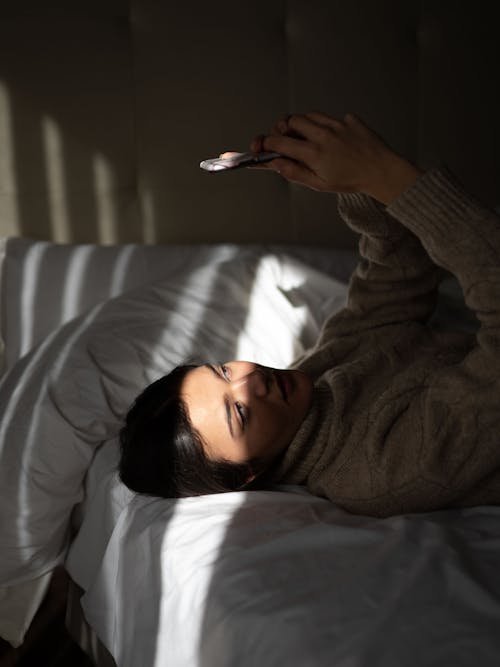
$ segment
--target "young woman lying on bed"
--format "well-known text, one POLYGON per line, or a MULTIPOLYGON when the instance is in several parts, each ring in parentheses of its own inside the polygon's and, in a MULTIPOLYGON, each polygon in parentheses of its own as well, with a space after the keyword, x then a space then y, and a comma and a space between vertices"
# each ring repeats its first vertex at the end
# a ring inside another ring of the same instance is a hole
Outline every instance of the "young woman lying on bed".
POLYGON ((342 122, 319 112, 282 119, 268 136, 255 138, 251 149, 276 151, 284 155, 265 166, 291 181, 322 192, 337 192, 342 219, 360 235, 361 260, 350 280, 347 306, 327 320, 315 347, 289 370, 276 370, 237 360, 214 365, 180 367, 147 388, 132 406, 121 434, 121 478, 128 487, 146 494, 174 497, 262 487, 275 483, 303 484, 311 493, 328 498, 348 511, 378 516, 500 502, 500 219, 470 198, 448 173, 438 169, 424 173, 388 148, 380 138, 350 113, 342 122), (434 331, 427 324, 435 306, 437 289, 444 269, 454 274, 461 284, 467 306, 475 312, 481 324, 477 335, 434 331))

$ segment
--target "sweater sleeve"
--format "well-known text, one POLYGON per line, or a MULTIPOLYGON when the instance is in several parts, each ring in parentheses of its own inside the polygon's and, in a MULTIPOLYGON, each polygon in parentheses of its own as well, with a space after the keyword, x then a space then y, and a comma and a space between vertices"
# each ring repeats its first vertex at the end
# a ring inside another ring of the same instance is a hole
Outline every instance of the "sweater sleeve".
MULTIPOLYGON (((474 345, 453 363, 439 367, 427 377, 423 389, 400 419, 402 432, 422 435, 408 439, 406 453, 417 448, 420 474, 419 489, 430 484, 428 508, 500 503, 500 413, 499 409, 500 385, 500 218, 473 199, 444 170, 433 170, 422 177, 387 208, 389 213, 418 237, 434 262, 454 274, 461 284, 466 304, 476 315, 480 324, 474 345)), ((395 432, 392 441, 396 452, 400 443, 395 432)), ((399 511, 396 503, 392 510, 399 511)))
POLYGON ((393 202, 386 211, 420 239, 428 254, 435 263, 455 275, 462 288, 466 305, 476 314, 481 326, 477 334, 478 352, 488 357, 488 363, 500 364, 500 221, 499 217, 471 198, 445 170, 435 169, 422 176, 416 183, 393 202))
MULTIPOLYGON (((426 268, 433 264, 452 273, 460 282, 466 304, 476 315, 480 324, 475 340, 467 336, 428 332, 396 371, 381 366, 382 379, 375 371, 362 377, 363 365, 358 375, 360 381, 347 369, 335 375, 335 380, 343 389, 336 394, 337 408, 342 416, 333 432, 342 438, 341 459, 318 470, 317 479, 310 482, 313 493, 326 495, 349 511, 384 516, 408 512, 437 510, 449 507, 500 504, 500 218, 476 202, 444 170, 433 170, 423 175, 384 210, 407 234, 400 232, 398 248, 419 238, 422 254, 408 267, 418 284, 425 284, 426 268), (356 403, 360 386, 366 393, 366 403, 356 403), (341 406, 347 400, 351 413, 341 406), (377 392, 370 392, 370 381, 377 392)), ((382 252, 367 264, 366 275, 376 283, 382 270, 392 277, 397 276, 397 261, 387 270, 387 256, 382 252)), ((366 308, 364 294, 370 295, 377 290, 362 280, 359 271, 354 280, 354 299, 362 293, 361 307, 366 308)), ((371 322, 378 312, 390 313, 396 306, 389 293, 375 310, 366 312, 371 322)), ((397 346, 405 339, 406 331, 395 329, 391 338, 397 346)), ((371 233, 366 243, 371 256, 378 247, 376 237, 371 233)), ((379 330, 379 341, 374 336, 374 364, 377 360, 377 345, 387 332, 379 330)), ((429 304, 430 291, 421 290, 418 300, 429 304)), ((390 258, 401 255, 392 251, 393 242, 386 240, 390 258)), ((415 313, 410 302, 406 312, 415 313)), ((387 344, 392 345, 388 331, 387 344)))
POLYGON ((360 260, 350 280, 346 307, 327 321, 322 338, 336 337, 355 334, 385 325, 411 321, 426 322, 432 314, 436 305, 437 289, 442 273, 432 261, 415 234, 386 212, 385 207, 366 195, 360 194, 338 194, 338 205, 340 214, 349 227, 360 234, 359 246, 360 260))

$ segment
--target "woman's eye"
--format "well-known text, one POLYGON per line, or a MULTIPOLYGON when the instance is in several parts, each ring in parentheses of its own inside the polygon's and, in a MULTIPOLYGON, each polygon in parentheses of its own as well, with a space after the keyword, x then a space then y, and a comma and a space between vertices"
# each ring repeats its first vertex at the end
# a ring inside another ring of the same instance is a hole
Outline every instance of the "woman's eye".
POLYGON ((247 422, 248 415, 245 406, 238 402, 235 403, 235 408, 242 427, 242 429, 244 429, 247 422))
POLYGON ((226 380, 230 380, 231 376, 230 370, 226 365, 222 364, 220 366, 221 371, 223 375, 226 380))

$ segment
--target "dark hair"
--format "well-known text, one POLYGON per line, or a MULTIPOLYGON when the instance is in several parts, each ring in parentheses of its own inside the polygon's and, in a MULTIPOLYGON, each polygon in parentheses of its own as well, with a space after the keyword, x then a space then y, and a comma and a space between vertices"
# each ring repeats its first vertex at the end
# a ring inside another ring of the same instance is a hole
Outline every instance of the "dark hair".
POLYGON ((256 487, 245 482, 258 471, 259 461, 254 461, 238 464, 223 460, 211 461, 205 453, 200 435, 191 425, 184 402, 180 396, 182 382, 188 372, 197 366, 191 365, 182 365, 147 387, 137 398, 126 416, 125 425, 120 432, 121 456, 119 466, 119 475, 124 484, 132 490, 143 494, 171 498, 224 492, 256 487))

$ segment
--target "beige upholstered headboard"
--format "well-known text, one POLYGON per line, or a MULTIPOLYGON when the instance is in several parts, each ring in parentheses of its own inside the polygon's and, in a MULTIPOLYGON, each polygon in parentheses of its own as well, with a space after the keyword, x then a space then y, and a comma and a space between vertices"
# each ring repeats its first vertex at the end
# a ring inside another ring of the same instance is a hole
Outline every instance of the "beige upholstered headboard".
POLYGON ((274 174, 242 171, 215 176, 199 171, 199 161, 225 150, 244 150, 253 134, 266 129, 281 113, 317 109, 341 116, 349 109, 358 113, 395 147, 426 166, 444 160, 473 192, 495 207, 500 203, 499 154, 500 17, 499 2, 446 0, 217 0, 207 1, 132 0, 5 0, 0 7, 0 235, 17 235, 68 242, 275 242, 350 245, 353 240, 336 217, 334 197, 292 188, 274 174))

